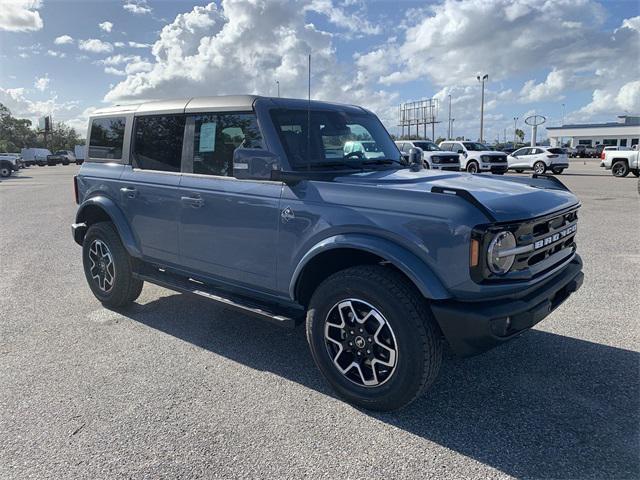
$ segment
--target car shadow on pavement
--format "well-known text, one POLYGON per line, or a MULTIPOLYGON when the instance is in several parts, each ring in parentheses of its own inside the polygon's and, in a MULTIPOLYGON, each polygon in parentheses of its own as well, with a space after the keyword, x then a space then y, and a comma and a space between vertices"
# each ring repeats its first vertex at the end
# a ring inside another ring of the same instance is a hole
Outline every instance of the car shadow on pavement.
MULTIPOLYGON (((460 359, 447 352, 438 380, 425 395, 403 410, 391 413, 364 412, 372 417, 441 445, 515 477, 526 478, 634 478, 640 477, 639 432, 640 393, 638 386, 640 371, 640 353, 540 331, 533 330, 505 345, 477 357, 460 359)), ((307 348, 304 329, 286 330, 226 309, 189 295, 173 294, 119 313, 133 320, 255 369, 267 371, 328 395, 333 395, 314 365, 307 348)))

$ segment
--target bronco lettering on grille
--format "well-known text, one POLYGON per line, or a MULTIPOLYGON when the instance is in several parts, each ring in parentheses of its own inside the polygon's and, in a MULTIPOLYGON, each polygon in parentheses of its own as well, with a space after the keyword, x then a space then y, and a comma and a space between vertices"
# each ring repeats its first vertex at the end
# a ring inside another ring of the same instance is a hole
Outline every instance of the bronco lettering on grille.
POLYGON ((577 223, 567 228, 557 232, 541 240, 537 240, 534 244, 534 249, 536 250, 542 248, 551 244, 557 241, 562 238, 564 238, 573 233, 577 231, 577 223))

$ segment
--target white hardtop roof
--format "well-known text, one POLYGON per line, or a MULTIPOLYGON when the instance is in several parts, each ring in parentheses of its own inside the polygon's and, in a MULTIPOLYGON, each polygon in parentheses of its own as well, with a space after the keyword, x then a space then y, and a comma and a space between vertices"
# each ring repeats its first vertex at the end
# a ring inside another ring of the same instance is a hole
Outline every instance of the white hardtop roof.
POLYGON ((153 113, 176 113, 199 112, 228 111, 232 110, 239 111, 249 111, 253 109, 253 103, 258 96, 252 95, 230 95, 226 96, 196 97, 187 98, 153 101, 143 103, 124 105, 116 105, 99 109, 93 112, 90 116, 98 116, 118 114, 127 114, 132 113, 136 114, 153 113))

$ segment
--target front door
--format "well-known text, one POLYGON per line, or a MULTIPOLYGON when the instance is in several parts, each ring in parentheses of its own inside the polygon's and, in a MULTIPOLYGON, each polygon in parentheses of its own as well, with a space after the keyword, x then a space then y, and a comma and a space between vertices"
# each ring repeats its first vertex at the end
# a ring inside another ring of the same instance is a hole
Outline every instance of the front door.
POLYGON ((126 167, 120 180, 120 202, 137 239, 144 257, 165 264, 179 264, 178 234, 181 209, 179 187, 181 173, 180 170, 185 119, 184 115, 150 115, 136 117, 133 125, 131 164, 126 167))
POLYGON ((191 270, 199 272, 214 279, 266 290, 275 290, 276 266, 276 246, 280 212, 279 207, 282 183, 273 181, 239 180, 233 176, 233 153, 236 148, 262 148, 262 139, 254 113, 205 113, 187 116, 187 131, 183 175, 180 187, 181 207, 180 250, 182 263, 191 270))

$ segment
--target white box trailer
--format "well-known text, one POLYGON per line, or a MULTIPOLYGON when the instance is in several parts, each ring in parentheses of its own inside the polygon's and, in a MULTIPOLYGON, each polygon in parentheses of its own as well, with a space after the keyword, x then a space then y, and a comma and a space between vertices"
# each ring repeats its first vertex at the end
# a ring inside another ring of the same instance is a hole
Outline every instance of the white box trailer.
POLYGON ((51 155, 51 153, 48 149, 42 148, 22 148, 21 153, 23 160, 27 165, 32 165, 37 164, 41 166, 46 165, 47 159, 47 155, 51 155))

